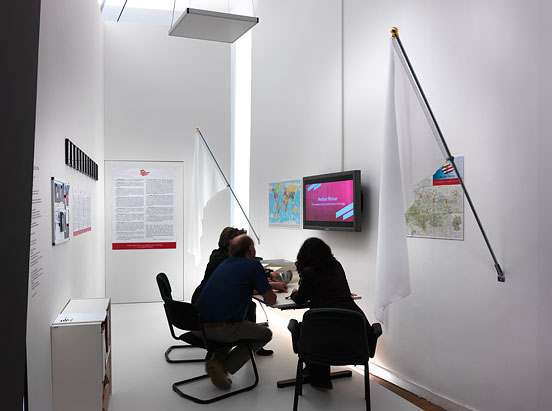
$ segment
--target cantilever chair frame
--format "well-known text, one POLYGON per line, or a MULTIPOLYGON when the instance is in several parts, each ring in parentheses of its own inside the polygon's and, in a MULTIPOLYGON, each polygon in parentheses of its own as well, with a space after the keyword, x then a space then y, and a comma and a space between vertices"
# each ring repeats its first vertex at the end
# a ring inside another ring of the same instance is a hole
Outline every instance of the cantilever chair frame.
POLYGON ((241 340, 230 343, 215 342, 207 339, 200 315, 196 307, 189 303, 177 301, 165 297, 163 298, 168 319, 172 326, 184 330, 189 330, 186 334, 186 341, 193 346, 203 348, 208 351, 208 356, 212 355, 216 350, 223 348, 232 348, 240 343, 247 343, 252 367, 255 378, 254 382, 246 387, 207 399, 201 399, 184 392, 179 387, 199 380, 209 378, 208 374, 204 374, 176 382, 172 386, 174 391, 181 396, 197 403, 202 404, 208 404, 251 390, 257 386, 259 381, 259 376, 253 352, 250 343, 246 340, 241 340), (192 331, 201 331, 201 338, 195 336, 192 331))
MULTIPOLYGON (((184 363, 205 362, 208 356, 208 352, 205 358, 181 359, 174 359, 170 358, 170 353, 174 350, 181 349, 198 348, 188 343, 184 345, 173 345, 168 347, 164 354, 165 358, 168 363, 184 363)), ((162 298, 168 298, 172 300, 172 291, 169 280, 165 273, 159 273, 156 277, 156 279, 159 289, 162 298)), ((184 341, 176 335, 165 308, 165 312, 166 314, 170 332, 172 336, 175 340, 184 341)))
POLYGON ((303 367, 304 361, 328 365, 364 365, 364 380, 366 407, 367 411, 371 411, 369 377, 369 358, 374 357, 377 338, 381 335, 381 327, 379 323, 372 324, 372 337, 368 340, 366 329, 367 324, 363 315, 356 311, 336 308, 319 308, 307 311, 303 317, 303 322, 299 323, 295 320, 291 320, 288 327, 292 334, 293 351, 298 354, 293 411, 297 411, 298 398, 302 393, 302 386, 304 382, 303 367), (347 347, 346 342, 352 337, 357 339, 356 345, 347 347), (342 348, 334 349, 336 345, 342 348), (341 351, 346 351, 342 356, 341 351))

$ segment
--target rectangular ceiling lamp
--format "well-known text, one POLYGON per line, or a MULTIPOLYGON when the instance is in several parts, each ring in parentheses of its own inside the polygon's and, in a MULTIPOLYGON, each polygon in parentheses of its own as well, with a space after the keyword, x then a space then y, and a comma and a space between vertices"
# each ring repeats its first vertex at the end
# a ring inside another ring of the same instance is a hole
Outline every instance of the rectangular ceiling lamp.
POLYGON ((259 22, 258 17, 245 16, 227 13, 189 8, 186 10, 169 31, 168 35, 229 43, 233 43, 255 25, 259 22))

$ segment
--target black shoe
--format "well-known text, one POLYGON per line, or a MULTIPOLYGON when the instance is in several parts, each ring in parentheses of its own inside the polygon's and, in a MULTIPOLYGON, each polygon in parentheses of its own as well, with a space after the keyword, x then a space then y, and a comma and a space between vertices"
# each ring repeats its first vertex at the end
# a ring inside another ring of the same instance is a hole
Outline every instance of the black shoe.
POLYGON ((331 381, 328 381, 330 382, 324 384, 320 384, 314 383, 311 380, 311 384, 312 388, 317 389, 317 390, 326 392, 331 390, 333 389, 333 385, 331 381))
POLYGON ((260 348, 256 353, 257 355, 262 356, 269 356, 273 355, 274 351, 273 350, 269 350, 262 348, 260 348))

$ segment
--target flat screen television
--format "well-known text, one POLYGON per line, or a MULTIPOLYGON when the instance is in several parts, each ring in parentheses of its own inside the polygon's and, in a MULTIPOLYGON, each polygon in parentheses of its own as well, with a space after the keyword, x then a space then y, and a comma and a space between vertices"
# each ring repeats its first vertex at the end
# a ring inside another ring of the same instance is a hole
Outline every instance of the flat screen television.
POLYGON ((350 171, 303 177, 303 229, 309 229, 347 231, 361 231, 361 212, 362 200, 360 170, 350 171))

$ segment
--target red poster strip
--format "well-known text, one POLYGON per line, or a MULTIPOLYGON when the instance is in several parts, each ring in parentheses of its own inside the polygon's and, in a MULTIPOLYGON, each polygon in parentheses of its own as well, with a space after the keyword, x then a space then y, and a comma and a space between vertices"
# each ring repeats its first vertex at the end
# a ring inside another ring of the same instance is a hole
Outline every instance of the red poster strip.
POLYGON ((89 227, 87 228, 75 231, 73 234, 75 236, 77 236, 85 233, 91 231, 91 227, 89 227))
POLYGON ((448 185, 459 185, 460 183, 457 177, 452 179, 447 179, 433 180, 433 186, 448 185))
POLYGON ((138 249, 176 249, 176 242, 154 242, 156 243, 150 242, 152 243, 112 243, 112 250, 117 250, 138 249))

